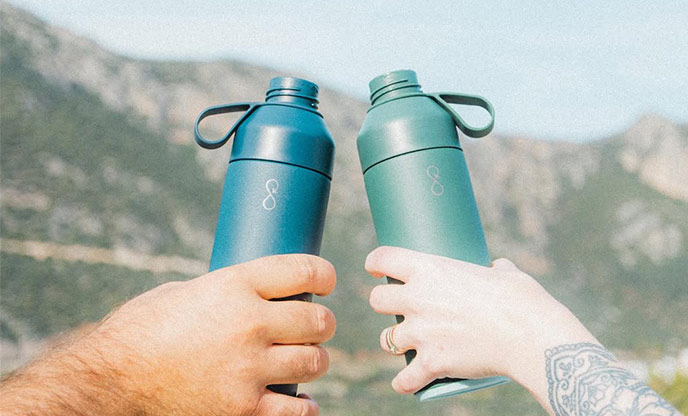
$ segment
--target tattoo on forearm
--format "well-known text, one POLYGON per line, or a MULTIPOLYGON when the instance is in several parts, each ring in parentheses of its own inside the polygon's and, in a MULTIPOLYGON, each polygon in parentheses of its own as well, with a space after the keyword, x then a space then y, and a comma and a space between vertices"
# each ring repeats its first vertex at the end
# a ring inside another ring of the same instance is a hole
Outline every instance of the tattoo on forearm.
POLYGON ((556 416, 615 416, 619 415, 640 416, 680 416, 679 412, 649 387, 628 371, 620 366, 613 354, 599 345, 588 343, 566 344, 545 351, 547 377, 549 388, 549 400, 556 416))

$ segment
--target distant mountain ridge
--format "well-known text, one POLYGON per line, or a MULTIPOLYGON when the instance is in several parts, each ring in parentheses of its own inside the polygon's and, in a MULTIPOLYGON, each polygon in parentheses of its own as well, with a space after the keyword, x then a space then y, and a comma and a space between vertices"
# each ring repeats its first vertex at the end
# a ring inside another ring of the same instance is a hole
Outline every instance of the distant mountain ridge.
MULTIPOLYGON (((0 297, 0 329, 3 370, 11 355, 17 364, 27 356, 21 347, 84 322, 96 320, 118 303, 162 281, 194 277, 208 259, 229 147, 213 152, 198 148, 192 140, 192 123, 199 111, 210 105, 238 101, 262 100, 269 79, 282 73, 234 61, 204 63, 140 61, 110 53, 93 42, 46 23, 0 1, 2 100, 0 162, 0 297)), ((688 129, 656 115, 646 115, 620 135, 585 143, 550 142, 492 135, 480 140, 462 139, 492 257, 506 256, 535 276, 613 348, 647 359, 685 348, 688 343, 688 201, 688 129)), ((390 319, 374 315, 367 305, 367 294, 374 283, 361 268, 365 254, 376 245, 354 140, 369 104, 322 87, 320 106, 337 145, 334 178, 322 255, 334 262, 339 275, 337 292, 323 301, 338 314, 339 329, 332 346, 351 355, 341 359, 364 372, 352 357, 367 356, 377 350, 377 333, 390 319)), ((388 363, 364 376, 336 372, 322 387, 339 414, 349 414, 335 405, 337 395, 375 397, 391 375, 388 363)), ((514 388, 513 414, 540 414, 514 388)), ((493 396, 487 392, 468 410, 479 414, 493 396)), ((209 124, 209 131, 220 134, 226 126, 227 120, 209 124)), ((411 414, 414 405, 404 403, 397 414, 411 414)))

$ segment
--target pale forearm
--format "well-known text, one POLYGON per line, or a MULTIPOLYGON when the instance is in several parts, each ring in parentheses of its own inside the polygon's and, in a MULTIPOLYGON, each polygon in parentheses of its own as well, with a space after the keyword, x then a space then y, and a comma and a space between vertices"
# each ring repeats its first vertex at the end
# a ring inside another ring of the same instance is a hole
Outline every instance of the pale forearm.
POLYGON ((528 389, 531 393, 550 414, 558 416, 598 416, 614 415, 659 416, 680 415, 675 409, 619 363, 613 355, 599 343, 589 331, 561 304, 549 306, 549 313, 531 315, 532 323, 522 326, 524 333, 521 342, 516 344, 514 350, 515 356, 510 357, 511 364, 507 367, 511 377, 528 389))
POLYGON ((527 389, 531 394, 550 414, 554 414, 549 397, 549 386, 546 374, 547 364, 545 358, 546 352, 561 345, 585 342, 595 344, 599 343, 594 337, 567 308, 557 303, 552 303, 547 306, 547 310, 532 314, 527 314, 528 319, 515 324, 520 331, 520 336, 515 338, 505 357, 506 361, 503 367, 511 378, 527 389))

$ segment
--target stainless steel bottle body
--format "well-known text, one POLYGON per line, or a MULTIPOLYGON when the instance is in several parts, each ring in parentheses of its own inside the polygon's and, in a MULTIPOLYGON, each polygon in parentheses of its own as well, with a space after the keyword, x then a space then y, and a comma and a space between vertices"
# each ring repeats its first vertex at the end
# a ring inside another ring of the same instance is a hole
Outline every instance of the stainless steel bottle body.
MULTIPOLYGON (((488 266, 490 259, 465 159, 456 128, 474 137, 482 137, 492 129, 492 122, 483 128, 475 128, 467 124, 448 104, 455 103, 482 106, 493 116, 492 106, 482 97, 447 93, 423 94, 413 71, 404 70, 392 72, 376 78, 370 83, 372 104, 361 129, 357 142, 367 194, 379 244, 402 247, 488 266)), ((441 398, 503 383, 508 380, 504 376, 470 380, 460 379, 437 379, 417 393, 422 401, 441 398)), ((415 357, 415 350, 406 352, 407 363, 415 357)), ((390 283, 402 283, 389 277, 390 283)), ((404 317, 398 316, 397 321, 402 322, 404 317)), ((446 276, 448 280, 459 276, 446 276)))
POLYGON ((269 255, 295 253, 319 254, 330 188, 330 179, 320 173, 307 169, 287 164, 261 160, 237 160, 230 163, 227 170, 210 266, 212 270, 269 255))
MULTIPOLYGON (((319 255, 328 201, 334 155, 334 143, 317 108, 317 85, 304 80, 288 77, 279 77, 272 80, 264 102, 239 103, 210 107, 203 111, 196 121, 195 130, 196 141, 205 148, 218 148, 234 136, 234 140, 224 184, 210 265, 210 271, 270 255, 299 253, 319 255), (205 117, 232 112, 244 113, 220 140, 207 141, 199 132, 199 124, 205 117)), ((297 392, 297 384, 267 386, 274 391, 294 396, 297 392)), ((276 300, 311 300, 312 294, 300 294, 276 300)))
POLYGON ((379 244, 403 247, 489 266, 490 260, 463 153, 459 148, 441 147, 403 154, 371 167, 364 176, 368 198, 379 244))

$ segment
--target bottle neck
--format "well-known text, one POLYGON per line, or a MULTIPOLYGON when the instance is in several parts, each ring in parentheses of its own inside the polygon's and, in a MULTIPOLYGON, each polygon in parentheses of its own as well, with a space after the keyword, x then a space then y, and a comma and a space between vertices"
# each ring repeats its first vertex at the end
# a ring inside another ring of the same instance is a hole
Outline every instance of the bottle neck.
POLYGON ((296 94, 282 93, 273 94, 266 96, 266 102, 275 103, 284 103, 306 107, 312 109, 318 109, 318 100, 310 98, 296 94))
POLYGON ((406 96, 411 95, 416 95, 422 93, 421 87, 418 85, 407 85, 401 85, 395 88, 390 88, 375 94, 375 96, 371 98, 371 105, 377 105, 396 99, 406 96))

